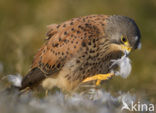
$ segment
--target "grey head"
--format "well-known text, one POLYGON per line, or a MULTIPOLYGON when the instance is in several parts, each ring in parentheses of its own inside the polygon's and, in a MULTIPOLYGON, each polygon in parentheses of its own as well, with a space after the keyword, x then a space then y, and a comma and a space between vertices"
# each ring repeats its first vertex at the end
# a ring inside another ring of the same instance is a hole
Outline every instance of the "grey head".
POLYGON ((128 41, 131 47, 134 49, 140 48, 141 42, 140 44, 140 40, 141 36, 140 31, 137 25, 134 20, 130 18, 125 16, 121 16, 113 15, 114 16, 109 16, 106 21, 106 25, 105 30, 106 36, 114 43, 120 44, 124 42, 121 41, 121 37, 125 37, 128 41))

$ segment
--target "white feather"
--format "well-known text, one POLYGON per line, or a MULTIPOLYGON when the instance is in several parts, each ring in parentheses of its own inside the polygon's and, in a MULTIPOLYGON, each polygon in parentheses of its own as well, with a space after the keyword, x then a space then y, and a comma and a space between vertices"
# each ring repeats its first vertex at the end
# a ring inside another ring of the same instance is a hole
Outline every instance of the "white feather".
POLYGON ((8 76, 8 81, 12 83, 12 85, 13 85, 17 87, 21 87, 22 77, 22 76, 18 74, 19 75, 8 75, 7 78, 8 76))
POLYGON ((131 67, 130 59, 128 57, 127 58, 125 54, 122 58, 121 56, 121 59, 114 60, 110 60, 113 62, 112 66, 117 64, 119 66, 119 70, 118 71, 112 70, 110 71, 113 72, 116 76, 120 76, 124 78, 127 78, 130 73, 132 68, 131 67))

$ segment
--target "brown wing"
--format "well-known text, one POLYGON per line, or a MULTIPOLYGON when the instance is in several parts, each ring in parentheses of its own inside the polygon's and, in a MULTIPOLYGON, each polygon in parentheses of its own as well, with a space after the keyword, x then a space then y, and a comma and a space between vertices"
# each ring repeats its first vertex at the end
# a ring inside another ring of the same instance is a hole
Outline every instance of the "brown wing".
MULTIPOLYGON (((84 43, 86 43, 94 38, 98 38, 101 32, 100 33, 100 29, 94 21, 92 20, 85 22, 84 22, 83 18, 77 18, 70 21, 68 21, 60 25, 57 25, 56 27, 57 29, 57 33, 53 34, 52 36, 45 44, 40 50, 37 54, 34 60, 34 62, 32 66, 32 68, 38 67, 44 72, 47 74, 51 74, 59 70, 64 66, 65 62, 69 60, 72 56, 76 55, 79 50, 80 50, 84 43)), ((53 32, 54 31, 50 32, 53 33, 53 32)), ((49 34, 50 36, 50 33, 49 34)))
POLYGON ((53 35, 57 33, 58 29, 57 28, 58 24, 50 24, 52 25, 48 25, 47 27, 49 30, 46 35, 47 36, 46 40, 49 40, 52 36, 53 38, 53 35))
MULTIPOLYGON (((67 21, 63 23, 60 25, 53 25, 50 27, 50 31, 47 33, 48 39, 36 55, 33 62, 32 66, 32 70, 36 69, 36 68, 41 70, 42 74, 39 75, 35 74, 29 74, 29 77, 25 77, 25 78, 29 78, 29 82, 25 82, 27 84, 31 82, 31 84, 34 84, 36 82, 32 82, 31 79, 31 78, 35 78, 34 81, 36 81, 44 79, 46 77, 40 77, 45 75, 44 74, 47 76, 59 71, 64 65, 64 64, 77 54, 79 54, 78 52, 85 46, 87 45, 90 40, 93 40, 99 37, 103 32, 103 26, 104 20, 107 17, 105 16, 96 16, 92 15, 94 16, 80 18, 76 18, 71 20, 72 21, 67 21)), ((27 79, 24 79, 23 83, 24 84, 24 81, 27 81, 27 79)))

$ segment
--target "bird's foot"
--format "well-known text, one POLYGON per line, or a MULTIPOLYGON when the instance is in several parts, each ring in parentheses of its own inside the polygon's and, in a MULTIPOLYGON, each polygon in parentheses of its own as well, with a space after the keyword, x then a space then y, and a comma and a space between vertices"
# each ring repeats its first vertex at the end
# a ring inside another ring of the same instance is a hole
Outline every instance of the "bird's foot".
POLYGON ((26 89, 20 90, 20 94, 22 94, 26 93, 30 91, 30 87, 28 87, 24 88, 26 89))
POLYGON ((97 80, 96 85, 96 86, 100 85, 101 81, 103 80, 107 80, 113 76, 115 74, 111 73, 106 73, 108 74, 98 74, 87 78, 82 81, 83 82, 87 82, 95 80, 97 80))

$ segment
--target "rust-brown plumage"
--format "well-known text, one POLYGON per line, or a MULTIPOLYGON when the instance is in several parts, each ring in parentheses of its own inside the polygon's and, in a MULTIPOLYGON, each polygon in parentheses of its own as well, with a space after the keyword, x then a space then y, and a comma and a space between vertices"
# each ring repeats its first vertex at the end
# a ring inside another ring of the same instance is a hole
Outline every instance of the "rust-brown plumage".
POLYGON ((46 40, 44 44, 38 52, 35 57, 32 66, 31 71, 23 78, 21 90, 27 87, 33 88, 32 87, 40 84, 44 87, 46 83, 45 81, 49 79, 52 83, 54 79, 55 85, 66 90, 71 90, 78 86, 78 84, 86 78, 93 75, 102 73, 103 74, 110 72, 109 66, 111 65, 110 59, 116 59, 120 58, 123 54, 121 47, 111 42, 105 30, 106 24, 110 16, 100 15, 91 15, 87 16, 78 18, 74 18, 61 24, 53 24, 48 27, 49 29, 46 40))

